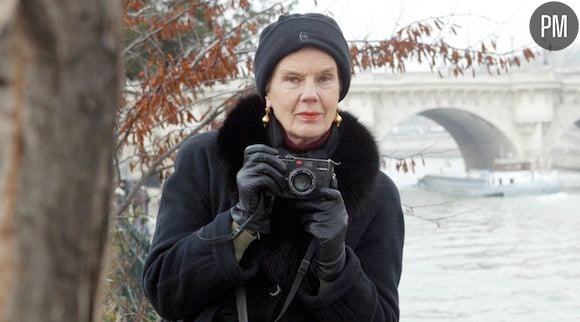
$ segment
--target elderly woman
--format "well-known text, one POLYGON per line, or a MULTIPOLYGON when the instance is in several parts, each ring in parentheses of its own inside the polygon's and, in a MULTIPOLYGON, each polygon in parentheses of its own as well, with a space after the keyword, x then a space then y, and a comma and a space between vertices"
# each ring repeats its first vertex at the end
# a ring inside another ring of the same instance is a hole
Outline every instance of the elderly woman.
POLYGON ((228 116, 220 130, 197 135, 182 146, 175 163, 175 171, 165 183, 152 249, 145 265, 144 278, 145 294, 164 319, 190 321, 334 321, 398 321, 399 315, 397 287, 400 281, 404 227, 399 194, 393 182, 379 170, 379 156, 375 142, 368 130, 347 112, 338 112, 338 104, 348 93, 351 75, 349 50, 340 28, 332 18, 318 14, 297 14, 281 17, 262 32, 255 60, 255 76, 258 94, 243 98, 228 116))

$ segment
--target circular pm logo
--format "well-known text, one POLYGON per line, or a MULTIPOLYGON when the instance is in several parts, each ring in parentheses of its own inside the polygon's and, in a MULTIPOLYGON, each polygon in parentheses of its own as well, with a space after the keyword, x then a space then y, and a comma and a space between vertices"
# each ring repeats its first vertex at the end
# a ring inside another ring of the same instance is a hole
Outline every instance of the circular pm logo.
POLYGON ((534 41, 541 47, 547 50, 556 51, 566 48, 574 41, 577 35, 579 26, 577 17, 573 10, 566 4, 554 1, 545 3, 537 8, 532 15, 529 26, 531 35, 534 41))

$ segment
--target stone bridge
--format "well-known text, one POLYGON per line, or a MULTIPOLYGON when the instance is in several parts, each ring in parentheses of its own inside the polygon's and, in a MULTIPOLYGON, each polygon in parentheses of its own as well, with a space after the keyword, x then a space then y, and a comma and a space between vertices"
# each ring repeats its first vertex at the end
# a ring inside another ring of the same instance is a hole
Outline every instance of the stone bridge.
POLYGON ((425 73, 410 73, 401 75, 370 73, 361 73, 354 78, 347 98, 340 104, 340 108, 352 112, 371 128, 378 140, 383 139, 394 127, 415 115, 422 115, 436 122, 445 128, 457 142, 467 169, 492 167, 494 159, 508 157, 538 160, 557 166, 580 169, 580 92, 580 70, 556 70, 547 67, 526 71, 517 71, 498 76, 492 76, 481 73, 473 77, 469 76, 440 78, 437 74, 425 73))

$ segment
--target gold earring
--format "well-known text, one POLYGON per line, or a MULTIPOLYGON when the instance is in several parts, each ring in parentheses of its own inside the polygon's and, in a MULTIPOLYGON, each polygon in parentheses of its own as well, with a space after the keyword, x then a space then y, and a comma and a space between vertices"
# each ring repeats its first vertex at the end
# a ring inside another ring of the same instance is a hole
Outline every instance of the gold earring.
POLYGON ((265 127, 269 124, 270 120, 270 116, 269 114, 271 110, 271 107, 266 107, 265 110, 265 114, 262 118, 261 120, 263 124, 264 128, 265 127))
POLYGON ((343 120, 343 119, 339 113, 337 112, 334 122, 335 122, 337 128, 340 127, 343 120))

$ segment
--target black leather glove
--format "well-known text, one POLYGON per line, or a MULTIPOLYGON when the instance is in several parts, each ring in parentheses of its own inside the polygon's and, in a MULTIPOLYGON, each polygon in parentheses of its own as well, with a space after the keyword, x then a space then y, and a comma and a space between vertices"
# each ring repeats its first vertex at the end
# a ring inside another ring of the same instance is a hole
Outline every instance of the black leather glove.
POLYGON ((279 151, 264 144, 257 144, 246 147, 244 154, 244 162, 242 167, 238 172, 236 178, 239 202, 231 209, 231 217, 238 225, 242 225, 254 214, 256 214, 245 228, 262 233, 270 233, 270 214, 273 204, 274 196, 281 194, 281 190, 286 183, 286 175, 287 170, 285 164, 275 156, 279 151))
POLYGON ((305 230, 315 238, 318 244, 311 267, 313 272, 319 279, 327 281, 333 281, 338 277, 344 268, 345 262, 345 240, 347 227, 348 215, 341 195, 339 191, 331 188, 321 188, 316 197, 310 200, 299 200, 296 205, 298 209, 305 213, 300 218, 305 230))

